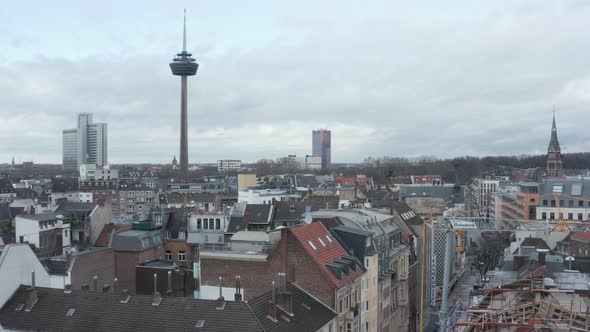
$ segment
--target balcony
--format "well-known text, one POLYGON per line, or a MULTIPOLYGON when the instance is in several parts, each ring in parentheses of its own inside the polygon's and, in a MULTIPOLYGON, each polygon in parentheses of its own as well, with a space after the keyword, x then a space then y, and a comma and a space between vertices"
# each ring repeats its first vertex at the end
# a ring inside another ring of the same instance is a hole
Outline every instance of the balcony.
POLYGON ((345 315, 345 319, 349 321, 353 321, 357 319, 358 319, 360 310, 358 304, 355 305, 350 307, 348 311, 347 311, 345 315))

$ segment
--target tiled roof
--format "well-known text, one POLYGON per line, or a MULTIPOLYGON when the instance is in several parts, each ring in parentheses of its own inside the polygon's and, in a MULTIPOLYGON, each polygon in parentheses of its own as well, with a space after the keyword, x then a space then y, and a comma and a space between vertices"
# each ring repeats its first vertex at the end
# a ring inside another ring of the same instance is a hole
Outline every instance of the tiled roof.
POLYGON ((244 217, 245 217, 247 223, 256 224, 268 224, 271 220, 270 216, 273 210, 273 205, 267 204, 247 204, 244 217))
POLYGON ((295 284, 290 281, 286 286, 286 290, 291 293, 292 299, 292 316, 285 313, 277 307, 277 321, 271 320, 268 313, 268 305, 272 298, 272 291, 263 294, 249 301, 249 304, 257 318, 261 323, 266 331, 288 332, 289 331, 297 332, 302 331, 317 331, 337 316, 336 312, 295 284))
POLYGON ((586 242, 586 243, 590 242, 590 232, 588 231, 578 231, 580 232, 575 232, 570 239, 582 242, 586 242))
POLYGON ((94 209, 95 203, 89 202, 70 202, 66 201, 66 202, 60 205, 54 212, 69 213, 80 212, 89 213, 94 209))
MULTIPOLYGON (((544 240, 540 238, 530 237, 526 237, 523 241, 520 246, 521 247, 533 247, 537 249, 546 249, 550 250, 550 248, 544 240)), ((514 254, 518 252, 518 248, 512 253, 514 254)))
POLYGON ((349 256, 345 249, 339 244, 337 240, 333 238, 321 223, 317 222, 296 227, 290 229, 292 233, 306 251, 325 273, 336 287, 339 287, 358 277, 362 274, 360 267, 356 267, 356 271, 348 270, 348 274, 343 274, 340 279, 335 275, 327 264, 332 263, 336 260, 345 256, 349 256))
POLYGON ((246 222, 244 217, 242 216, 231 216, 229 222, 228 227, 226 233, 232 234, 242 230, 246 230, 246 222))
POLYGON ((120 231, 124 230, 131 229, 131 224, 116 224, 111 223, 104 225, 104 226, 96 241, 95 242, 95 246, 100 247, 108 247, 110 243, 111 235, 114 231, 120 231))
POLYGON ((112 236, 111 247, 117 251, 142 251, 160 246, 162 246, 164 241, 160 230, 147 231, 141 230, 135 230, 131 229, 117 232, 112 236))
POLYGON ((235 331, 244 332, 264 331, 246 302, 226 302, 223 310, 218 310, 216 300, 195 300, 191 298, 171 297, 164 297, 158 305, 152 305, 152 295, 132 295, 127 303, 121 303, 123 296, 119 294, 82 291, 73 290, 69 295, 58 289, 37 288, 38 300, 29 313, 23 309, 16 311, 17 307, 25 302, 25 286, 21 286, 0 312, 0 324, 4 329, 27 331, 148 331, 235 331), (203 327, 196 327, 198 321, 203 321, 203 327), (73 315, 67 315, 68 311, 73 315))

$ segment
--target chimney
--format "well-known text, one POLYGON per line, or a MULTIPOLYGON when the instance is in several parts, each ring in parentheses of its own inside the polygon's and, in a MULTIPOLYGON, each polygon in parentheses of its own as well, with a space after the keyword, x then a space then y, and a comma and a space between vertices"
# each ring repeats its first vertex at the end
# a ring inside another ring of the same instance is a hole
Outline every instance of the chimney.
POLYGON ((98 278, 99 277, 95 276, 93 278, 93 292, 98 292, 98 278))
POLYGON ((29 312, 37 302, 39 298, 38 297, 36 290, 35 283, 35 273, 33 270, 31 273, 31 286, 25 289, 25 312, 29 312))
POLYGON ((546 265, 546 251, 542 249, 538 249, 537 251, 538 257, 538 261, 540 265, 546 265))
POLYGON ((219 296, 217 300, 217 310, 223 310, 225 306, 225 300, 222 294, 222 278, 220 275, 219 280, 219 296))
POLYGON ((117 293, 118 289, 118 278, 115 277, 113 280, 113 293, 117 293))
POLYGON ((128 291, 127 289, 123 289, 122 294, 122 298, 120 302, 121 303, 125 304, 128 303, 131 297, 128 293, 128 291))
POLYGON ((235 279, 236 287, 235 285, 236 290, 235 295, 235 299, 233 299, 237 302, 241 302, 242 301, 241 284, 240 276, 238 274, 235 279))
POLYGON ((70 294, 71 292, 71 286, 70 284, 66 284, 64 287, 64 293, 66 294, 70 294))
POLYGON ((283 310, 290 315, 293 315, 292 308, 292 297, 291 293, 287 291, 287 284, 286 286, 287 281, 285 273, 279 273, 279 287, 277 303, 276 304, 283 310))
POLYGON ((172 296, 173 291, 172 288, 172 271, 168 271, 167 275, 168 279, 168 287, 167 292, 166 292, 168 296, 172 296))
POLYGON ((102 288, 102 292, 104 293, 108 293, 110 289, 110 285, 108 284, 104 284, 102 288))
POLYGON ((153 276, 154 280, 154 289, 152 305, 154 306, 158 306, 161 303, 162 299, 161 295, 160 294, 157 290, 157 275, 155 272, 153 276))
POLYGON ((275 283, 276 282, 272 281, 272 296, 268 303, 268 318, 269 318, 275 322, 277 321, 277 312, 275 298, 275 283))
POLYGON ((82 285, 81 286, 81 290, 85 291, 89 291, 90 287, 89 284, 84 284, 82 285))

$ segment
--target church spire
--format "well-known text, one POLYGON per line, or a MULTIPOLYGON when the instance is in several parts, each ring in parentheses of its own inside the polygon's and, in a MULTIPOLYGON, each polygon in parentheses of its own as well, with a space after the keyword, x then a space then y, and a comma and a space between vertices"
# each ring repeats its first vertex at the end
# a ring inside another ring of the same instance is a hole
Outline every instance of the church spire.
POLYGON ((555 109, 553 113, 551 136, 548 148, 546 173, 547 177, 562 177, 563 173, 561 151, 557 135, 556 123, 555 118, 555 109))
POLYGON ((556 125, 555 116, 555 111, 553 111, 553 118, 552 123, 551 136, 549 145, 549 149, 551 149, 560 150, 559 141, 558 141, 556 125))

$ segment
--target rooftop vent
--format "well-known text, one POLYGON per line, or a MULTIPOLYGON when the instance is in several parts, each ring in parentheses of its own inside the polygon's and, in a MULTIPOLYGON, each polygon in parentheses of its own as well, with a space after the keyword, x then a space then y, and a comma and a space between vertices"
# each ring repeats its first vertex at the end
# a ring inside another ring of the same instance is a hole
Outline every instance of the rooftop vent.
POLYGON ((21 311, 23 309, 24 305, 25 304, 18 304, 15 309, 17 311, 21 311))

